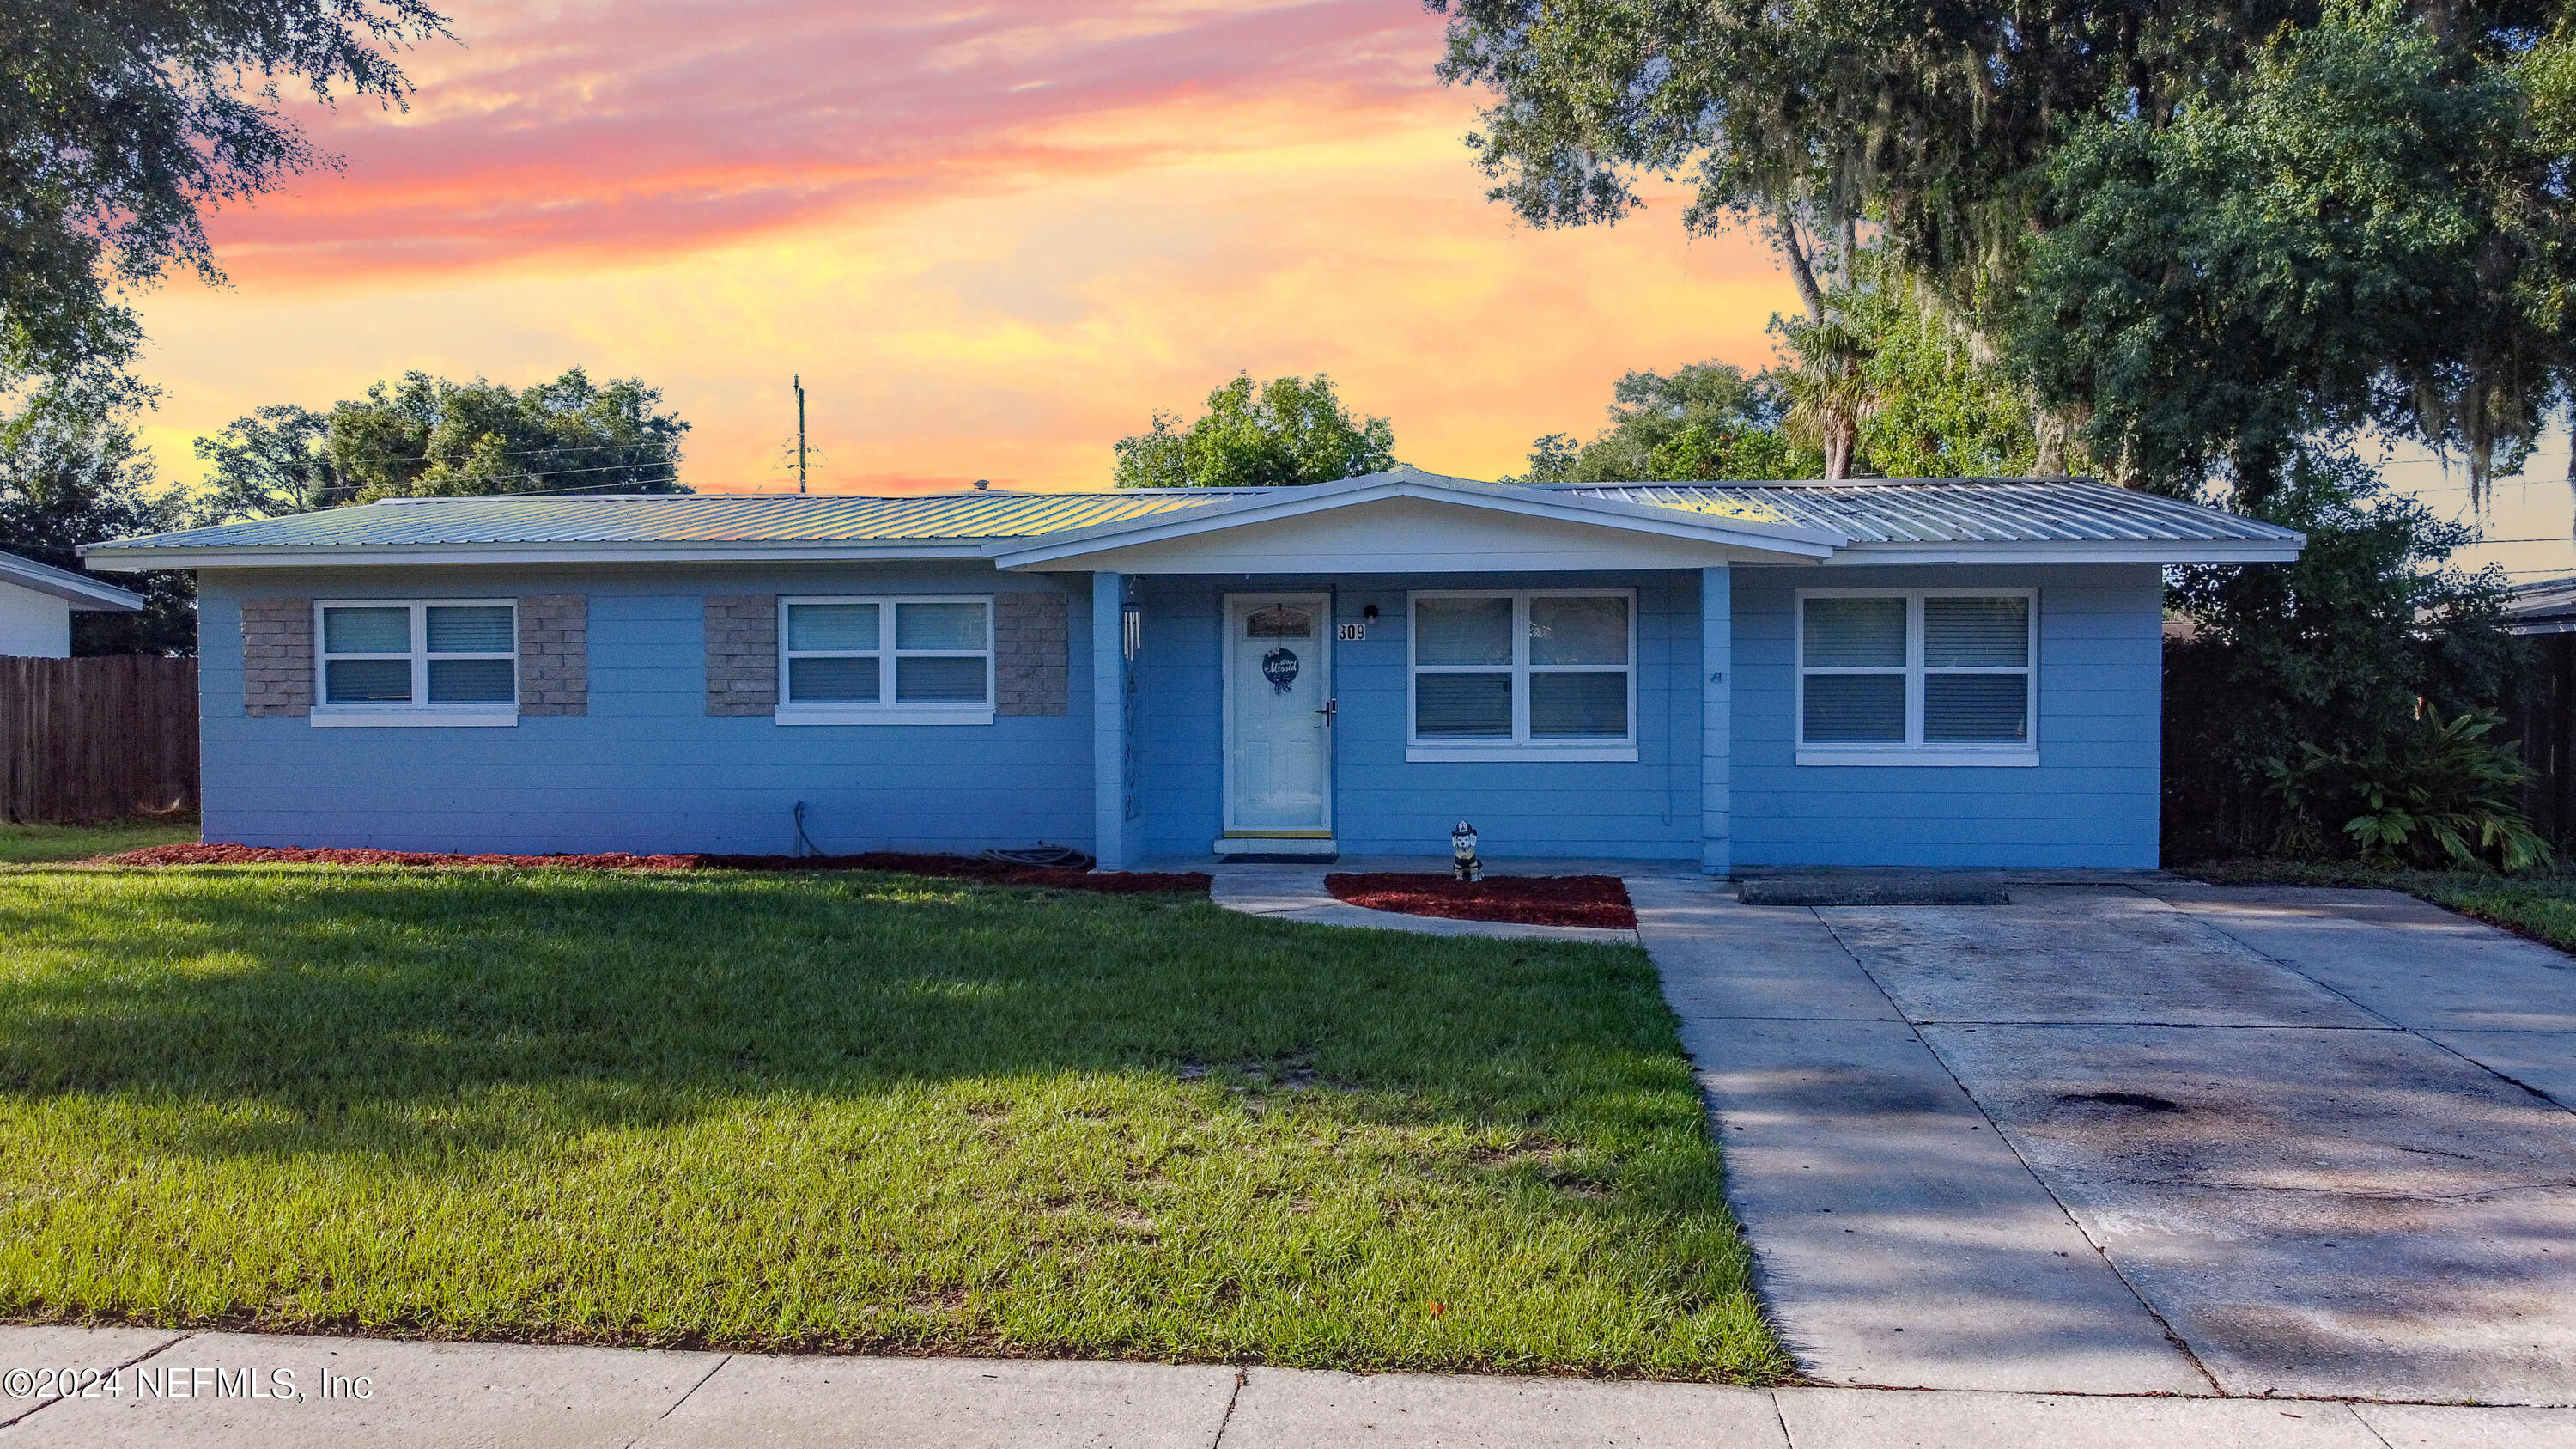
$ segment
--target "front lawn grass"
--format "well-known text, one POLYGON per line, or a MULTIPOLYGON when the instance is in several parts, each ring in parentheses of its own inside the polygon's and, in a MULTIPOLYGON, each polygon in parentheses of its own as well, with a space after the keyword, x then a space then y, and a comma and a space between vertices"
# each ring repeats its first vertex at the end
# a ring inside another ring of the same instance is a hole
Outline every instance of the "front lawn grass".
POLYGON ((0 821, 0 865, 68 861, 153 846, 197 841, 200 825, 195 814, 176 814, 86 825, 14 824, 0 821))
POLYGON ((1767 1382, 1790 1368, 1760 1316, 1691 1073, 1644 953, 1624 946, 1440 938, 1262 922, 1183 897, 1095 897, 892 876, 262 867, 151 871, 57 868, 0 876, 0 1317, 567 1342, 1087 1355, 1352 1367, 1588 1372, 1767 1382))
POLYGON ((2352 864, 2240 859, 2184 868, 2183 873, 2218 884, 2288 884, 2376 887, 2401 891, 2572 952, 2576 952, 2576 878, 2563 875, 2510 876, 2486 872, 2411 870, 2352 864))

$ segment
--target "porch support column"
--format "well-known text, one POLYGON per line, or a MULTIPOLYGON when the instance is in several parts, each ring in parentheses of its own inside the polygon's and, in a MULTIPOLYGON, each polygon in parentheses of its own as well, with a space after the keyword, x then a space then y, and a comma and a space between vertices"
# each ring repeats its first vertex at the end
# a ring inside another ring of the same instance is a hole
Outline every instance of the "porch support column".
POLYGON ((1125 576, 1115 572, 1096 572, 1093 576, 1092 615, 1091 619, 1095 817, 1095 853, 1099 870, 1123 870, 1132 862, 1134 843, 1129 838, 1125 811, 1128 690, 1124 646, 1125 576))
POLYGON ((1731 739, 1732 635, 1731 572, 1727 565, 1702 568, 1700 688, 1702 695, 1702 722, 1700 746, 1702 838, 1701 858, 1704 872, 1716 876, 1728 876, 1732 867, 1731 807, 1732 803, 1731 739))

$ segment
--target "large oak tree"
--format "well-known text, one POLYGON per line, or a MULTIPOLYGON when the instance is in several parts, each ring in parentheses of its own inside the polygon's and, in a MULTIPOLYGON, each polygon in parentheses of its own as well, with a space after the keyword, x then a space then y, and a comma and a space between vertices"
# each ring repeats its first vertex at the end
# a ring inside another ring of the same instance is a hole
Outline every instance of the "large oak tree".
POLYGON ((401 105, 409 89, 390 52, 407 42, 444 33, 442 18, 421 0, 13 0, 0 7, 0 383, 82 375, 90 386, 126 365, 139 332, 124 295, 180 266, 220 278, 203 223, 208 208, 271 191, 297 172, 337 163, 312 146, 283 108, 290 90, 326 103, 344 95, 401 105))

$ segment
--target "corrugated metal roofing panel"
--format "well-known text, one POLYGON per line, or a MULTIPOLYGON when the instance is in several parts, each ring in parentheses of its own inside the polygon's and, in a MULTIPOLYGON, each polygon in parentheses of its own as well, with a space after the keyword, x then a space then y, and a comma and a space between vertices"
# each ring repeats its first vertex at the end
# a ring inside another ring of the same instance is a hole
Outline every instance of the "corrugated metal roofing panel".
POLYGON ((2173 542, 2286 540, 2292 531, 2174 499, 2080 479, 1958 479, 1656 484, 1551 485, 1552 491, 1695 511, 1727 505, 1768 509, 1781 521, 1844 532, 1859 544, 2018 542, 2173 542))
POLYGON ((841 495, 676 495, 406 499, 153 536, 153 547, 310 547, 578 543, 776 543, 854 541, 915 541, 1032 536, 1196 507, 1233 495, 1225 492, 1158 490, 1100 494, 973 494, 876 497, 841 495))
MULTIPOLYGON (((845 543, 930 544, 1035 537, 1213 506, 1271 490, 1144 490, 1096 493, 960 494, 893 497, 733 494, 409 499, 120 541, 114 548, 214 549, 469 547, 481 545, 785 545, 845 543)), ((2268 542, 2294 539, 2288 530, 2180 501, 2084 480, 1965 479, 1552 485, 1543 491, 1565 499, 1610 500, 1685 513, 1792 525, 1847 536, 1857 545, 2268 542)), ((1520 491, 1496 485, 1419 476, 1424 481, 1477 491, 1520 491)))

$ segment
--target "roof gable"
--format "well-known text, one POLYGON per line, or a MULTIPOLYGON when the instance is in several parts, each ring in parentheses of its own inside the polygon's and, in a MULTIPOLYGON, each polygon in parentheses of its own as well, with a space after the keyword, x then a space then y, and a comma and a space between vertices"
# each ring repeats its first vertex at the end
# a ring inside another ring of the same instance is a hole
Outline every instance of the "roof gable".
POLYGON ((1370 570, 1391 567, 1433 572, 1504 568, 1681 567, 1733 561, 1811 562, 1827 557, 1846 539, 1838 533, 1789 523, 1767 510, 1733 505, 1702 510, 1662 508, 1450 478, 1401 467, 1336 482, 1235 496, 1189 512, 1129 519, 985 549, 1004 568, 1110 568, 1142 572, 1241 572, 1248 563, 1267 571, 1370 570))

